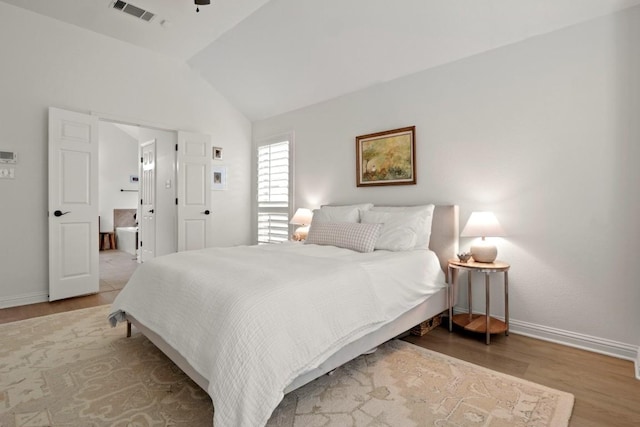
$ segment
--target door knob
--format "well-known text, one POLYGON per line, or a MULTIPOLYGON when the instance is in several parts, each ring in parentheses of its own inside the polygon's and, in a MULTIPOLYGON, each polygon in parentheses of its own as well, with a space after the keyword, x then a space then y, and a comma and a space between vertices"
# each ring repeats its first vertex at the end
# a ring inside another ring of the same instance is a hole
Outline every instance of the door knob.
POLYGON ((69 211, 65 212, 61 212, 60 210, 57 210, 54 212, 54 216, 59 217, 66 214, 70 213, 69 211))
POLYGON ((152 209, 147 212, 151 213, 154 213, 154 209, 152 209))
POLYGON ((202 212, 203 214, 208 215, 210 214, 210 211, 208 210, 204 210, 206 211, 202 212))

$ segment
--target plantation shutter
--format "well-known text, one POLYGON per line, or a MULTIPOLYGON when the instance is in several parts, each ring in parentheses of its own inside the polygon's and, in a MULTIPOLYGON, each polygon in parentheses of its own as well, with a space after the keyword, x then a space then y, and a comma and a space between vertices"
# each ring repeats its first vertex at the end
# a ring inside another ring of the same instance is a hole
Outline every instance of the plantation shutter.
POLYGON ((283 140, 277 142, 269 143, 258 147, 258 154, 257 193, 258 205, 257 216, 258 244, 279 243, 289 239, 290 187, 290 140, 283 140))

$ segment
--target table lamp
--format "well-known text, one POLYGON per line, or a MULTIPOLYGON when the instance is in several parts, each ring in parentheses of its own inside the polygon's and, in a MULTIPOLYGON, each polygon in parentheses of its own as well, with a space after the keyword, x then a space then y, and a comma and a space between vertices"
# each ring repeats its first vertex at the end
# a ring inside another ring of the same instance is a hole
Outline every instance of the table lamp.
POLYGON ((300 241, 305 240, 308 234, 310 224, 312 219, 313 213, 310 209, 302 208, 298 208, 293 216, 290 221, 290 224, 301 225, 295 231, 293 236, 293 240, 300 241))
POLYGON ((506 235, 493 213, 485 211, 483 212, 472 212, 461 234, 462 237, 482 237, 482 241, 473 243, 470 250, 474 261, 484 263, 490 263, 494 262, 497 256, 497 247, 484 239, 487 237, 500 237, 506 235))

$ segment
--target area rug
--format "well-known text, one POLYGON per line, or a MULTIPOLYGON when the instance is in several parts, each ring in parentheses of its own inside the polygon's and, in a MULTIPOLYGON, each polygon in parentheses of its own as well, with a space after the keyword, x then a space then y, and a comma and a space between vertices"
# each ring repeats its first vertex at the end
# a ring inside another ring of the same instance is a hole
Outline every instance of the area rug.
MULTIPOLYGON (((107 322, 108 305, 0 325, 0 427, 71 426, 212 426, 213 406, 208 396, 140 333, 126 339, 124 324, 112 329, 107 322)), ((567 426, 574 400, 572 395, 467 363, 394 339, 378 348, 375 353, 363 356, 287 395, 269 420, 269 426, 567 426)))

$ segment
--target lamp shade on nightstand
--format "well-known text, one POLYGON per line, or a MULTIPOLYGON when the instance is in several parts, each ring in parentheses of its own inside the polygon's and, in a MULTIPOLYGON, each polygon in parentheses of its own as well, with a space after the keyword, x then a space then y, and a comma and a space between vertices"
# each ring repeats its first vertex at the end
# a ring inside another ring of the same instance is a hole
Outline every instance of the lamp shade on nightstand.
POLYGON ((309 227, 313 216, 313 212, 309 209, 305 208, 298 208, 293 216, 290 221, 290 224, 301 225, 295 231, 294 236, 294 240, 305 240, 308 233, 309 227))
POLYGON ((500 237, 506 235, 493 213, 485 211, 472 212, 461 234, 462 237, 481 237, 483 241, 472 244, 471 249, 472 258, 477 262, 490 263, 496 260, 497 254, 497 247, 484 239, 487 237, 500 237))

